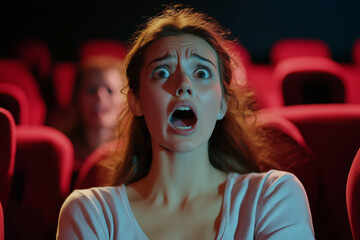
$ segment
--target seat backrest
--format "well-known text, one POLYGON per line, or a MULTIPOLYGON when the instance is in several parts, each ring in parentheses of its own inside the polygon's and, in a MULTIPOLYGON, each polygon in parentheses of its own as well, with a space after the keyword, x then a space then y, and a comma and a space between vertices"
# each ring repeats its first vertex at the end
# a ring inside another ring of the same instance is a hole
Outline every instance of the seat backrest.
POLYGON ((31 107, 32 113, 31 111, 30 120, 31 120, 29 124, 34 125, 39 125, 44 123, 46 115, 46 106, 41 94, 40 89, 34 77, 31 73, 23 64, 18 61, 14 60, 2 59, 0 62, 0 82, 13 84, 17 86, 23 90, 31 107))
POLYGON ((247 77, 247 81, 250 87, 254 90, 255 94, 256 101, 259 108, 265 108, 269 107, 278 106, 282 104, 282 92, 281 96, 276 90, 272 81, 273 72, 274 70, 274 66, 267 64, 254 64, 247 67, 246 72, 247 77))
POLYGON ((105 55, 115 57, 121 60, 123 60, 125 57, 127 53, 127 46, 123 43, 120 41, 105 39, 91 39, 93 40, 88 40, 82 43, 82 44, 79 48, 79 58, 81 61, 90 57, 101 55, 105 55))
POLYGON ((272 136, 272 143, 274 148, 282 148, 281 155, 271 161, 275 161, 274 165, 270 165, 267 169, 261 169, 265 171, 275 168, 293 173, 302 183, 306 191, 309 201, 311 211, 313 216, 317 216, 319 204, 319 185, 320 181, 319 176, 319 168, 314 160, 314 155, 304 139, 299 129, 290 121, 278 115, 272 114, 265 111, 260 111, 258 115, 258 124, 272 136))
POLYGON ((345 196, 347 176, 354 156, 360 144, 360 105, 352 104, 319 104, 315 105, 299 105, 265 109, 268 112, 279 115, 291 121, 297 126, 308 145, 314 154, 314 159, 319 168, 320 186, 319 199, 320 205, 319 215, 315 217, 314 221, 315 231, 318 239, 351 239, 351 233, 347 213, 345 196))
POLYGON ((75 63, 69 62, 57 62, 54 66, 52 77, 53 85, 53 89, 55 96, 55 104, 57 108, 62 109, 67 109, 70 105, 72 100, 77 71, 77 67, 75 63))
POLYGON ((319 39, 299 38, 290 38, 288 39, 282 39, 275 42, 271 48, 270 53, 271 62, 275 65, 284 60, 295 57, 313 56, 329 58, 331 57, 331 51, 329 45, 324 41, 319 39))
POLYGON ((346 83, 346 75, 344 69, 337 63, 330 59, 318 57, 298 57, 284 60, 275 67, 273 75, 274 93, 282 96, 282 101, 279 105, 313 104, 320 103, 344 103, 346 100, 346 94, 347 90, 346 83))
POLYGON ((4 217, 3 208, 0 200, 0 240, 4 240, 4 217))
POLYGON ((347 181, 346 192, 347 207, 348 213, 352 234, 354 240, 360 240, 360 227, 359 229, 360 223, 360 148, 355 156, 350 169, 347 181))
POLYGON ((16 139, 15 132, 15 123, 13 118, 10 112, 5 109, 0 108, 0 125, 1 129, 0 140, 0 187, 1 190, 0 195, 0 200, 5 207, 8 201, 10 189, 14 172, 16 143, 15 140, 16 139))
POLYGON ((55 236, 58 213, 64 200, 69 195, 73 165, 73 147, 70 141, 64 134, 57 130, 50 127, 42 126, 18 126, 16 131, 17 139, 17 149, 16 154, 14 179, 9 202, 9 206, 6 211, 8 222, 6 231, 12 239, 45 239, 51 236, 55 236))
POLYGON ((4 108, 11 112, 16 124, 27 125, 29 125, 30 120, 29 105, 27 98, 23 90, 17 86, 13 84, 0 82, 0 107, 4 108))
POLYGON ((52 56, 50 48, 44 40, 40 39, 24 39, 20 41, 15 45, 15 54, 14 52, 15 57, 27 66, 28 68, 41 83, 48 80, 50 76, 52 68, 52 56))
POLYGON ((109 157, 118 149, 122 149, 125 144, 117 140, 113 141, 102 145, 87 157, 84 162, 79 172, 74 185, 74 189, 82 189, 94 187, 104 186, 108 186, 112 184, 111 175, 112 170, 109 170, 110 164, 108 157, 109 157))
POLYGON ((356 65, 360 67, 360 36, 354 43, 353 45, 352 52, 353 61, 356 65))

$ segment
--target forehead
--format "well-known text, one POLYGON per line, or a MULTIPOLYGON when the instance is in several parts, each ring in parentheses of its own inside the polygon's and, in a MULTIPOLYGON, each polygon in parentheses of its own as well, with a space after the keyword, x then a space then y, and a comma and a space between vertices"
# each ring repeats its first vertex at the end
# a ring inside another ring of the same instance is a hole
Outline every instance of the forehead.
POLYGON ((190 34, 182 34, 184 35, 170 36, 163 37, 157 40, 148 47, 145 53, 145 62, 151 61, 153 59, 167 55, 175 55, 179 56, 180 55, 189 58, 194 54, 197 54, 210 60, 217 64, 218 62, 218 58, 217 53, 213 47, 206 41, 200 37, 190 34))
POLYGON ((113 68, 109 68, 107 69, 93 69, 95 70, 89 72, 84 76, 83 80, 83 84, 87 84, 102 83, 114 85, 120 85, 121 83, 121 75, 118 69, 113 68))

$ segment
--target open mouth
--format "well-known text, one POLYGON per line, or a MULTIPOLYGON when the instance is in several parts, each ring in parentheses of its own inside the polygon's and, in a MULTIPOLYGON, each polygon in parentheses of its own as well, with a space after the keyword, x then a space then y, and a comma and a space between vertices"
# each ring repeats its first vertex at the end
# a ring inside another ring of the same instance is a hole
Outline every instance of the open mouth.
POLYGON ((188 130, 190 129, 196 124, 197 120, 196 114, 194 112, 191 107, 187 106, 180 106, 182 107, 177 107, 170 117, 170 122, 172 126, 176 129, 183 130, 188 130))

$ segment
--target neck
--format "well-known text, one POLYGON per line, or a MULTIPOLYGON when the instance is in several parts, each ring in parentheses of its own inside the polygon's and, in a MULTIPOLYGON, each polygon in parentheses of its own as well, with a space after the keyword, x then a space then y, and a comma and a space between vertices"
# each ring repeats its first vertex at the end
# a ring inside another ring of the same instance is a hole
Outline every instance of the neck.
POLYGON ((134 185, 134 188, 145 198, 155 204, 165 204, 171 207, 177 207, 202 194, 206 194, 213 191, 217 191, 218 187, 226 180, 226 174, 214 168, 209 161, 208 150, 208 145, 206 144, 192 152, 184 153, 176 153, 161 147, 153 142, 152 147, 153 154, 152 157, 152 166, 147 176, 134 185))

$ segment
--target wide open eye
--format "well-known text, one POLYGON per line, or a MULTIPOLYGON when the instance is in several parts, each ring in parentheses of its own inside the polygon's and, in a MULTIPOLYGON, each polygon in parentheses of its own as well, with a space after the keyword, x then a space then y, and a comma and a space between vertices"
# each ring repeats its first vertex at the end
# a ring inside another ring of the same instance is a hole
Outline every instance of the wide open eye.
POLYGON ((201 66, 195 70, 195 77, 203 79, 207 79, 211 77, 212 76, 212 72, 211 71, 208 67, 204 66, 201 66))
POLYGON ((169 71, 166 67, 162 66, 160 67, 155 68, 155 69, 152 73, 152 77, 156 79, 168 78, 170 76, 170 72, 169 71))

